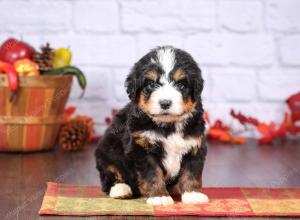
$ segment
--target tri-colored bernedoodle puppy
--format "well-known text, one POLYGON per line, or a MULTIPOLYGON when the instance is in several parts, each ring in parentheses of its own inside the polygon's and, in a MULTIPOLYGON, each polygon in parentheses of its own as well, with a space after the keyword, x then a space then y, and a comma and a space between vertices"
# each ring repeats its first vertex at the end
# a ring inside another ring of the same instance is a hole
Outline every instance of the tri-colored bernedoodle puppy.
POLYGON ((183 203, 190 203, 194 204, 208 202, 208 197, 201 192, 202 182, 202 172, 207 150, 204 134, 205 126, 201 96, 204 82, 201 75, 201 71, 194 59, 185 51, 168 46, 154 48, 134 65, 126 80, 126 86, 130 101, 114 118, 111 126, 107 129, 103 138, 96 151, 96 161, 100 176, 103 189, 110 197, 121 199, 135 198, 141 196, 147 197, 147 203, 153 205, 169 205, 175 203, 170 195, 180 194, 183 203))

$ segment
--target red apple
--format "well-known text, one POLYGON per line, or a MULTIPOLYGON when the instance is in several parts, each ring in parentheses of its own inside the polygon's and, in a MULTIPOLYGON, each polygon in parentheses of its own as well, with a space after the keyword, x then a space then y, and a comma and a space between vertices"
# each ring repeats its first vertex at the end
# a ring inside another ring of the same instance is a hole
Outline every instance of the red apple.
POLYGON ((4 61, 5 62, 12 63, 12 64, 16 61, 20 59, 31 59, 35 51, 33 47, 26 43, 22 41, 19 41, 13 38, 10 38, 3 43, 0 48, 0 60, 4 61))

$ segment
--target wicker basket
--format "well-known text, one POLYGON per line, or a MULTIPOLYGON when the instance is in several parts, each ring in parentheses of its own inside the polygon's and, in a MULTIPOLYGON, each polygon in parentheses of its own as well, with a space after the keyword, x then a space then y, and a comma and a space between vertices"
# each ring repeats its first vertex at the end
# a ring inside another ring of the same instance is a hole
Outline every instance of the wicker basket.
POLYGON ((0 151, 5 152, 19 152, 40 151, 49 149, 53 147, 55 143, 59 129, 63 119, 63 115, 66 103, 68 99, 72 83, 72 76, 41 76, 19 77, 20 87, 13 103, 8 102, 11 92, 8 86, 6 75, 0 75, 0 151))

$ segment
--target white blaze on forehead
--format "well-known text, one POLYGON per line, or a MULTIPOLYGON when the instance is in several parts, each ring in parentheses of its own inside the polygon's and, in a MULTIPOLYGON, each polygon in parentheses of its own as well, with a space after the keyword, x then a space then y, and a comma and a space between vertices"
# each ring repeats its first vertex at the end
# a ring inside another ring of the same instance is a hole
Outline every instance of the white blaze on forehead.
POLYGON ((157 59, 165 73, 166 77, 173 69, 175 64, 175 53, 173 48, 160 48, 162 49, 158 49, 157 54, 157 59))
POLYGON ((161 114, 162 109, 159 104, 161 100, 168 100, 172 103, 169 109, 168 108, 168 113, 176 115, 179 115, 183 113, 183 98, 181 92, 174 86, 174 82, 168 81, 170 72, 174 69, 175 63, 175 55, 174 48, 170 47, 165 47, 163 48, 157 49, 155 58, 151 58, 150 62, 158 64, 163 69, 163 73, 159 79, 161 86, 160 86, 152 92, 151 97, 152 107, 151 105, 150 112, 152 114, 161 114))

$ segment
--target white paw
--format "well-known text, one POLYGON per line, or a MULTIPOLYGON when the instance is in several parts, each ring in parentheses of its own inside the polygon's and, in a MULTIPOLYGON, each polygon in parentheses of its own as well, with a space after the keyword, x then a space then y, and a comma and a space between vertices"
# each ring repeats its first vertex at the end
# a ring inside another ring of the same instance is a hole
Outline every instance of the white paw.
POLYGON ((132 196, 132 192, 130 186, 126 185, 128 184, 122 183, 118 183, 116 184, 112 187, 111 188, 109 194, 110 197, 115 198, 128 198, 132 196))
POLYGON ((200 192, 197 192, 193 191, 191 192, 186 192, 183 194, 182 195, 182 202, 188 204, 197 204, 208 203, 209 201, 208 197, 204 194, 200 192))
POLYGON ((164 205, 165 206, 174 204, 174 202, 171 196, 164 196, 160 197, 149 197, 146 202, 147 202, 147 204, 156 206, 160 205, 164 205))

